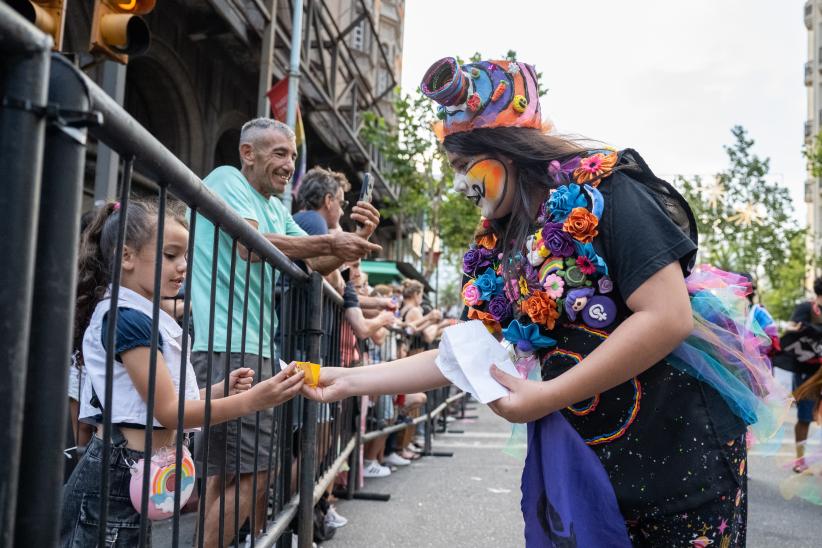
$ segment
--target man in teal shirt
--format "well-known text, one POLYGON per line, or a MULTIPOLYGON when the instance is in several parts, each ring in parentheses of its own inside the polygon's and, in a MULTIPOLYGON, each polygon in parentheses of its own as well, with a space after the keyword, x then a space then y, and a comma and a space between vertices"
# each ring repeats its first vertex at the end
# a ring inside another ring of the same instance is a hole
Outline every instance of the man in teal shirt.
MULTIPOLYGON (((306 236, 279 199, 294 171, 296 146, 294 134, 288 126, 272 119, 259 118, 246 122, 241 131, 239 152, 242 166, 240 170, 230 166, 219 166, 203 180, 204 184, 289 258, 304 260, 311 268, 324 274, 333 271, 344 262, 359 259, 381 248, 367 240, 379 222, 379 213, 370 204, 358 203, 350 216, 364 227, 357 234, 342 232, 321 236, 306 236)), ((197 215, 192 274, 192 305, 195 337, 192 352, 192 361, 200 386, 205 386, 209 366, 212 372, 212 383, 222 379, 226 368, 250 367, 255 370, 255 382, 271 377, 272 367, 271 336, 277 321, 272 305, 273 269, 261 261, 240 244, 235 269, 230 349, 228 345, 228 317, 230 269, 233 239, 221 230, 218 237, 216 290, 214 294, 213 343, 209 344, 212 330, 211 303, 212 270, 214 258, 214 225, 202 216, 197 215), (248 269, 249 281, 246 304, 246 278, 248 269), (264 302, 261 316, 261 295, 264 302)), ((219 475, 224 464, 227 472, 226 485, 224 544, 229 544, 234 535, 234 505, 235 483, 240 482, 240 526, 250 514, 255 454, 258 474, 255 525, 258 529, 264 524, 268 449, 273 428, 273 410, 260 413, 258 444, 255 452, 255 415, 244 417, 239 434, 235 421, 212 427, 209 438, 209 457, 207 466, 199 459, 208 476, 204 541, 206 546, 219 545, 219 503, 221 484, 219 475), (235 454, 238 443, 240 448, 239 478, 235 454)))

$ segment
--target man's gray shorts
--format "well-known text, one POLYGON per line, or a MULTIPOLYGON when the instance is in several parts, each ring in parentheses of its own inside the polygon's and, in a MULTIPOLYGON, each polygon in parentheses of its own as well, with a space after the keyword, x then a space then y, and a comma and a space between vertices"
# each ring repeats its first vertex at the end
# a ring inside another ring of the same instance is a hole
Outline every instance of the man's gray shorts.
MULTIPOLYGON (((208 476, 220 474, 224 462, 227 475, 237 474, 237 456, 238 445, 240 450, 239 469, 240 474, 253 473, 255 468, 255 454, 257 458, 256 471, 264 471, 269 469, 271 437, 274 430, 273 409, 263 411, 210 427, 208 439, 208 476), (259 414, 259 433, 255 450, 256 415, 259 414)), ((251 354, 227 353, 216 352, 211 354, 212 384, 222 381, 225 374, 226 359, 230 354, 230 371, 245 366, 254 370, 254 384, 272 377, 272 360, 251 354)), ((209 352, 193 352, 191 361, 197 377, 198 387, 206 388, 209 352)), ((194 452, 198 473, 202 475, 202 464, 205 451, 205 428, 195 437, 194 452)))

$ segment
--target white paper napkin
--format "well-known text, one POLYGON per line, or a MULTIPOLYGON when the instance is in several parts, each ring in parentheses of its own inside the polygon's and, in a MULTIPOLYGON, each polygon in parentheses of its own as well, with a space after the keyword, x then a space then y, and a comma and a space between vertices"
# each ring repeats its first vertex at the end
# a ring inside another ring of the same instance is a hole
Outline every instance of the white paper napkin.
POLYGON ((487 330, 481 321, 474 320, 455 325, 445 330, 439 346, 439 354, 436 360, 437 365, 445 377, 459 388, 470 393, 484 405, 508 395, 508 390, 497 382, 490 374, 490 366, 495 363, 498 368, 514 376, 519 376, 506 350, 487 330))

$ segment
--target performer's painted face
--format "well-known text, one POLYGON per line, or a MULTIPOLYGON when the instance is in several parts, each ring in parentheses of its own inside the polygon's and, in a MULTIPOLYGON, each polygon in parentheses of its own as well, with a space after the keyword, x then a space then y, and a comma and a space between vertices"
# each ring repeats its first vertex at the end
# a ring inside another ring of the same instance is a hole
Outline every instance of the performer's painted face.
POLYGON ((466 157, 455 154, 448 153, 449 159, 456 172, 454 179, 454 189, 465 196, 481 209, 482 216, 490 219, 499 218, 510 213, 513 199, 513 178, 510 167, 502 160, 490 157, 466 157))

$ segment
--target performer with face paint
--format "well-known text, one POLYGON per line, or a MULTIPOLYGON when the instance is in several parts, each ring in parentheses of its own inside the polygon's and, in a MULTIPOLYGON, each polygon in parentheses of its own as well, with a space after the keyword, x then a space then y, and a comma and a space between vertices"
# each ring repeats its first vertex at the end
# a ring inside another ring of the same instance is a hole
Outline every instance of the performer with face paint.
MULTIPOLYGON (((511 393, 490 404, 496 413, 515 423, 528 423, 528 451, 521 484, 527 546, 744 546, 746 525, 746 430, 756 423, 777 430, 768 408, 786 404, 788 396, 773 381, 758 348, 756 326, 745 325, 744 293, 750 289, 745 280, 704 265, 692 271, 696 248, 695 222, 687 204, 671 186, 657 178, 634 150, 587 149, 576 142, 552 135, 543 128, 535 67, 516 61, 484 61, 461 66, 451 57, 436 62, 424 76, 420 90, 438 104, 439 134, 455 172, 454 187, 480 208, 484 219, 463 259, 465 318, 480 320, 514 353, 522 379, 492 368, 493 377, 511 393)), ((318 389, 303 388, 305 395, 325 402, 359 394, 425 391, 448 383, 438 368, 436 350, 391 363, 355 369, 324 368, 318 389)))

